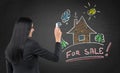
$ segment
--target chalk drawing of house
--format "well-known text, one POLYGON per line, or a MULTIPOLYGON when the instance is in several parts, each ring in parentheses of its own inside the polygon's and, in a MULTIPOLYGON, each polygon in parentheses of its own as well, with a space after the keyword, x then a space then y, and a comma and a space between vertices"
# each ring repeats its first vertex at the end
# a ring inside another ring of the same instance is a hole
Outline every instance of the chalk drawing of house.
POLYGON ((73 36, 73 44, 83 43, 90 42, 91 42, 91 36, 90 38, 91 34, 96 34, 96 32, 91 28, 90 28, 86 22, 86 21, 82 15, 79 20, 76 18, 74 20, 74 26, 66 33, 68 34, 72 34, 73 36))

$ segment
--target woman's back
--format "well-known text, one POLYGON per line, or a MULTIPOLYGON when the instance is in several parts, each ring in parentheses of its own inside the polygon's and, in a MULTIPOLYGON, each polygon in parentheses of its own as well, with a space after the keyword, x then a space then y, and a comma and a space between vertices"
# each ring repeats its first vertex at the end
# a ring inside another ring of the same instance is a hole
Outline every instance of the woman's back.
POLYGON ((8 69, 9 72, 7 73, 11 72, 9 73, 12 73, 13 70, 13 73, 40 73, 39 70, 39 65, 38 58, 39 56, 49 60, 57 62, 59 59, 59 53, 60 47, 60 43, 56 43, 56 47, 55 45, 56 48, 54 53, 52 53, 48 51, 47 50, 40 47, 38 43, 33 40, 29 39, 28 39, 25 44, 24 47, 25 45, 23 55, 23 59, 21 59, 18 63, 10 62, 7 60, 7 64, 9 68, 8 69))

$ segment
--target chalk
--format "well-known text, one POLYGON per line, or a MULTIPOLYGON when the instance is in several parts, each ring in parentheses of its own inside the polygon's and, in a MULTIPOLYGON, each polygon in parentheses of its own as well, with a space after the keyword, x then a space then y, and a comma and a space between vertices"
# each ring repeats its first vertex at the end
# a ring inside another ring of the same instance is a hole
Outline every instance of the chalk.
POLYGON ((59 23, 56 23, 56 27, 59 27, 58 24, 59 23))
POLYGON ((62 25, 61 22, 57 22, 56 25, 56 27, 60 27, 62 25))

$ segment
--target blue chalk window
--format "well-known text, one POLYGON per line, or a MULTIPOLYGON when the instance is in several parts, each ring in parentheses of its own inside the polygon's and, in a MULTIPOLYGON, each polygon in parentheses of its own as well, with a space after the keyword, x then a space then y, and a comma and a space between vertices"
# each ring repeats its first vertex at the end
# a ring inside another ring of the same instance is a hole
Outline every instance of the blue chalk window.
POLYGON ((85 39, 85 35, 78 35, 79 42, 80 41, 84 41, 85 39))

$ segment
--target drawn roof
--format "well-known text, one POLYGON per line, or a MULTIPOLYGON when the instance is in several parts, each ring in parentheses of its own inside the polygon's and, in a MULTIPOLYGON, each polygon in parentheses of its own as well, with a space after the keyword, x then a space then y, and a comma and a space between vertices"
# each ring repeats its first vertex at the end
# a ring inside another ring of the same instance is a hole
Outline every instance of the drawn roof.
POLYGON ((82 15, 80 19, 79 20, 79 21, 76 19, 74 19, 74 26, 66 33, 68 34, 79 33, 83 34, 96 33, 92 28, 88 26, 83 16, 82 15))

